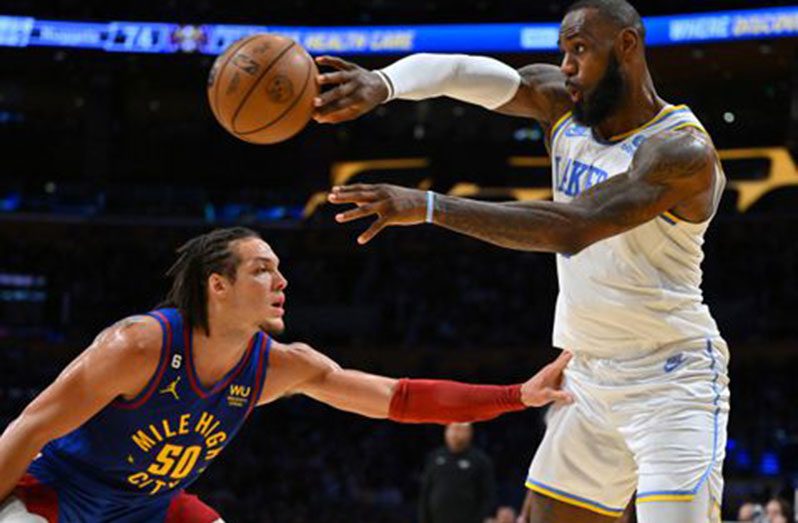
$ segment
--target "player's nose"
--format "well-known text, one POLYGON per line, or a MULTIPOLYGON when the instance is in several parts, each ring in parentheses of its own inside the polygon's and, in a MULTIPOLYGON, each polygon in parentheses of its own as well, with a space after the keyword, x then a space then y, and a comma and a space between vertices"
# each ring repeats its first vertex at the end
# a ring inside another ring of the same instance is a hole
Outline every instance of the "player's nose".
POLYGON ((286 289, 288 284, 287 278, 279 271, 276 271, 276 283, 275 283, 277 291, 282 291, 286 289))
POLYGON ((574 59, 567 52, 564 56, 560 66, 562 73, 569 77, 576 75, 577 71, 576 63, 574 59))

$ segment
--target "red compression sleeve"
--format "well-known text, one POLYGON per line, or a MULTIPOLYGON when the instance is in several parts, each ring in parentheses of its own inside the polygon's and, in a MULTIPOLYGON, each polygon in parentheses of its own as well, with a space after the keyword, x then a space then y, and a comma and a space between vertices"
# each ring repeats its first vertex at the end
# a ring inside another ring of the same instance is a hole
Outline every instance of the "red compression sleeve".
POLYGON ((389 419, 406 423, 432 423, 445 424, 453 422, 466 422, 487 420, 507 412, 523 410, 527 407, 521 402, 521 385, 500 386, 490 385, 474 385, 451 381, 435 380, 418 380, 405 378, 399 381, 392 397, 389 410, 389 419))

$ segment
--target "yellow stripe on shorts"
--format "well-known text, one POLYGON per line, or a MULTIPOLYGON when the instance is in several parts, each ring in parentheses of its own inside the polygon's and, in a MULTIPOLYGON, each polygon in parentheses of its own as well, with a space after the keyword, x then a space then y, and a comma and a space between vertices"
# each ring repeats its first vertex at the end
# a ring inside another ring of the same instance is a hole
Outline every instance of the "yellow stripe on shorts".
POLYGON ((598 503, 560 491, 556 491, 536 483, 527 481, 525 485, 529 489, 540 494, 558 501, 609 517, 620 517, 623 513, 623 509, 614 509, 610 507, 606 507, 598 503))

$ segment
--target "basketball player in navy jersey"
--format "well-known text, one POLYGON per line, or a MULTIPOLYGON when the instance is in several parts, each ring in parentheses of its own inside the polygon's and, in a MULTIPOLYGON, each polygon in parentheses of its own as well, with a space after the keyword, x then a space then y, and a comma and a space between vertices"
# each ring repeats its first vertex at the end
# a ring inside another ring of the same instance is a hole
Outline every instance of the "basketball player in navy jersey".
POLYGON ((503 413, 570 399, 570 394, 559 389, 561 374, 570 357, 563 355, 524 384, 509 386, 472 385, 448 381, 393 379, 342 368, 326 356, 302 343, 284 344, 273 340, 269 334, 282 332, 286 284, 275 252, 253 231, 243 228, 218 230, 192 239, 179 250, 179 258, 169 273, 174 281, 165 307, 144 315, 127 318, 103 331, 86 351, 76 358, 51 385, 36 398, 0 437, 0 501, 0 523, 101 523, 209 523, 222 520, 217 513, 184 491, 230 442, 255 406, 267 404, 289 394, 303 394, 332 406, 365 416, 411 423, 487 420, 503 413))
POLYGON ((388 185, 357 185, 333 188, 329 201, 358 205, 336 216, 340 223, 375 215, 376 219, 357 241, 365 244, 386 226, 431 223, 510 249, 557 253, 559 290, 552 343, 575 354, 565 373, 565 386, 579 401, 550 410, 547 432, 530 466, 526 486, 533 491, 531 523, 602 523, 617 520, 635 491, 637 516, 641 523, 694 523, 720 520, 722 472, 729 404, 727 368, 728 349, 701 295, 704 234, 715 212, 726 180, 710 137, 688 106, 670 104, 657 95, 645 58, 645 28, 637 11, 625 0, 581 0, 569 8, 559 30, 561 65, 535 64, 516 70, 492 58, 461 55, 414 54, 380 70, 371 72, 337 58, 321 57, 318 63, 339 69, 320 76, 319 83, 332 87, 317 98, 317 121, 334 123, 352 119, 393 98, 417 100, 446 96, 510 115, 536 119, 544 129, 551 158, 553 202, 483 202, 388 185))

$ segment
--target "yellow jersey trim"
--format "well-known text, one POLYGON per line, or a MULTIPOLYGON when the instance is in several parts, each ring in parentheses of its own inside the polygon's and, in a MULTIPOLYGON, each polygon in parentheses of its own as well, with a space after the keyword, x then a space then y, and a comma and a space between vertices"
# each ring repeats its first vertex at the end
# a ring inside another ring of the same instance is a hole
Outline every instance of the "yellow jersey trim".
POLYGON ((552 127, 549 136, 549 142, 552 144, 556 134, 560 129, 567 119, 571 117, 574 111, 568 111, 560 117, 555 123, 552 127))
POLYGON ((623 514, 623 510, 610 510, 600 507, 593 503, 563 494, 554 492, 548 489, 530 482, 526 482, 525 486, 529 489, 540 494, 558 501, 574 506, 602 515, 615 518, 619 517, 623 514))
POLYGON ((677 223, 680 222, 685 221, 674 214, 668 211, 666 211, 662 213, 664 216, 677 223))
POLYGON ((708 133, 705 128, 698 124, 699 123, 691 122, 686 122, 677 126, 672 129, 673 131, 691 127, 698 129, 700 131, 705 134, 709 134, 708 133))
POLYGON ((612 137, 607 141, 613 142, 620 141, 649 127, 657 123, 672 113, 679 110, 688 109, 687 105, 678 105, 663 108, 659 113, 646 123, 636 128, 621 134, 612 137))

